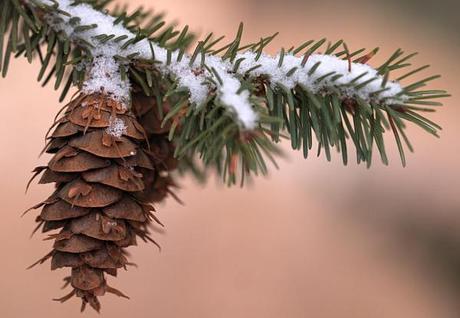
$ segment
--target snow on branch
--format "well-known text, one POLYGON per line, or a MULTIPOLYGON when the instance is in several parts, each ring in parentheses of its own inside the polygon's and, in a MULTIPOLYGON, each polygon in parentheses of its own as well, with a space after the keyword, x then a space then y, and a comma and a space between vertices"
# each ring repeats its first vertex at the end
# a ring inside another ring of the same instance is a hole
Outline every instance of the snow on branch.
MULTIPOLYGON (((168 54, 167 50, 146 39, 123 48, 124 43, 136 37, 135 35, 120 24, 115 24, 115 18, 94 9, 89 5, 85 4, 73 5, 73 0, 41 0, 42 4, 50 5, 59 4, 59 9, 66 13, 57 11, 47 17, 48 23, 58 31, 64 31, 68 37, 76 41, 83 40, 91 45, 91 52, 94 57, 94 61, 89 67, 88 78, 85 82, 82 91, 88 94, 103 91, 118 100, 126 104, 129 100, 130 85, 128 81, 123 81, 119 69, 119 62, 115 60, 115 56, 127 57, 138 52, 136 58, 149 60, 153 58, 159 63, 158 67, 163 74, 171 74, 177 79, 179 86, 188 89, 190 93, 190 101, 197 105, 203 104, 206 100, 211 89, 206 79, 217 77, 206 69, 201 69, 201 61, 192 63, 190 57, 185 55, 178 61, 179 51, 173 52, 171 62, 168 66, 168 54), (102 34, 113 35, 113 40, 102 44, 96 37, 102 34), (83 30, 77 26, 94 26, 83 30), (122 37, 123 41, 114 41, 122 37), (196 72, 198 68, 202 72, 196 72)), ((219 97, 223 104, 229 107, 237 116, 243 127, 247 129, 253 129, 257 122, 257 114, 253 111, 249 98, 249 91, 239 92, 241 84, 237 78, 229 72, 231 64, 213 56, 207 56, 207 64, 216 71, 221 81, 216 80, 219 97)))
POLYGON ((274 87, 278 85, 288 89, 292 89, 299 85, 311 92, 316 93, 334 88, 340 91, 341 95, 351 97, 358 97, 366 101, 376 101, 385 104, 400 104, 404 102, 403 89, 399 83, 385 80, 384 76, 378 74, 377 70, 366 64, 356 63, 350 63, 333 55, 312 54, 305 63, 303 57, 298 57, 291 54, 279 55, 273 57, 263 54, 259 56, 250 50, 236 56, 240 61, 237 72, 241 74, 248 74, 253 77, 267 76, 274 87), (282 65, 278 64, 282 58, 282 65))
POLYGON ((74 0, 40 0, 41 3, 50 6, 58 4, 59 11, 47 15, 47 21, 55 30, 65 32, 69 38, 77 42, 89 43, 93 59, 92 65, 88 65, 88 75, 82 89, 86 93, 103 92, 127 105, 130 97, 130 82, 122 79, 119 62, 114 56, 128 57, 133 55, 137 59, 155 60, 163 75, 172 75, 178 83, 178 87, 187 89, 190 93, 190 102, 198 106, 206 102, 211 90, 216 90, 219 100, 230 110, 235 113, 243 129, 254 129, 258 120, 258 114, 254 111, 250 101, 250 91, 242 89, 239 77, 248 76, 255 78, 262 76, 267 77, 273 87, 282 87, 291 89, 299 85, 313 93, 332 90, 344 96, 358 97, 366 101, 377 101, 387 104, 400 104, 404 102, 403 88, 398 83, 385 80, 377 71, 368 65, 348 62, 331 55, 311 54, 306 62, 301 58, 288 54, 272 57, 265 54, 259 54, 249 51, 238 54, 232 62, 213 55, 206 55, 204 61, 206 67, 202 67, 202 61, 191 60, 191 56, 185 55, 181 56, 178 50, 168 56, 168 50, 145 38, 128 46, 124 44, 135 38, 134 34, 111 16, 97 10, 86 4, 73 5, 74 0), (97 37, 104 34, 112 36, 112 40, 101 42, 97 37))

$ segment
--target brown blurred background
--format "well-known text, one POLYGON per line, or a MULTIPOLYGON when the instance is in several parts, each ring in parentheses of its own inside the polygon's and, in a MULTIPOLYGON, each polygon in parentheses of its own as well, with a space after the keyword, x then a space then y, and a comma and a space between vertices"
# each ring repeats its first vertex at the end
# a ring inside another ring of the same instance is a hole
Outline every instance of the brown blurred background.
MULTIPOLYGON (((403 169, 399 163, 395 145, 388 143, 392 162, 388 168, 377 163, 370 169, 352 164, 343 168, 337 155, 331 164, 323 158, 303 160, 301 154, 292 152, 268 178, 261 178, 245 189, 227 189, 212 181, 203 187, 190 180, 182 180, 181 198, 186 202, 185 208, 172 200, 158 208, 160 217, 168 228, 157 237, 164 250, 160 253, 152 246, 144 245, 131 249, 133 259, 140 267, 123 273, 111 283, 131 296, 129 301, 110 296, 103 297, 102 317, 272 318, 357 318, 460 317, 460 141, 460 112, 457 107, 460 44, 458 33, 460 22, 457 16, 460 4, 457 0, 418 1, 246 0, 223 1, 219 0, 130 0, 130 5, 142 4, 168 13, 168 17, 190 25, 203 34, 210 31, 232 37, 240 21, 245 22, 248 41, 279 31, 280 36, 270 50, 273 54, 282 46, 289 47, 311 38, 327 37, 332 40, 345 39, 352 48, 381 46, 383 58, 399 47, 422 53, 416 59, 417 65, 432 64, 431 73, 440 73, 444 77, 433 84, 435 88, 447 89, 454 97, 445 101, 446 107, 431 117, 445 128, 439 141, 414 128, 408 130, 417 152, 408 156, 409 166, 403 169)), ((34 185, 26 196, 24 189, 32 168, 47 161, 47 157, 36 159, 44 143, 43 137, 58 108, 57 95, 50 87, 43 89, 35 81, 39 67, 18 59, 12 64, 8 78, 0 80, 0 197, 2 204, 0 231, 0 317, 81 317, 76 298, 61 306, 50 299, 66 293, 59 290, 64 272, 50 272, 49 264, 26 271, 27 266, 48 252, 50 243, 41 241, 41 235, 28 239, 34 224, 32 215, 20 219, 20 213, 49 195, 51 187, 34 185)), ((87 311, 85 317, 97 317, 94 313, 87 311)))

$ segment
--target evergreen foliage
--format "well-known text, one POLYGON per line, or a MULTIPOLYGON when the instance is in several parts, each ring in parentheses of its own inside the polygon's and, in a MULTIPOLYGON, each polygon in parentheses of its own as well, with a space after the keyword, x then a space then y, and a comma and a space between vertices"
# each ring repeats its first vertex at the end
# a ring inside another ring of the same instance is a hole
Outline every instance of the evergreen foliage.
MULTIPOLYGON (((426 88, 427 84, 440 76, 431 76, 411 82, 411 77, 429 66, 412 68, 410 61, 415 55, 398 50, 376 69, 385 80, 380 91, 374 92, 376 96, 386 90, 385 85, 394 71, 409 70, 395 80, 405 83, 398 102, 390 103, 380 99, 364 100, 356 96, 344 96, 339 89, 359 91, 371 84, 372 80, 362 82, 357 78, 340 87, 330 87, 325 91, 314 92, 300 85, 290 88, 272 84, 267 76, 251 77, 248 72, 240 75, 237 71, 242 61, 236 58, 240 52, 251 51, 261 56, 276 34, 248 44, 242 44, 243 25, 238 29, 236 37, 227 43, 211 34, 198 42, 187 26, 181 29, 167 23, 163 16, 141 8, 130 12, 126 7, 113 6, 110 0, 75 0, 74 5, 87 4, 116 18, 115 23, 123 26, 135 34, 134 38, 115 37, 111 34, 100 34, 95 38, 102 43, 114 41, 123 43, 122 48, 128 48, 145 39, 168 50, 168 63, 175 63, 173 52, 180 52, 178 58, 189 52, 192 61, 202 61, 202 67, 207 69, 206 57, 215 55, 234 65, 234 74, 249 93, 249 99, 259 118, 255 129, 246 129, 240 125, 231 111, 211 92, 203 105, 192 105, 189 99, 190 92, 178 85, 178 78, 163 75, 158 69, 156 60, 139 58, 138 54, 114 57, 120 64, 120 72, 133 86, 140 87, 145 95, 155 97, 164 124, 171 124, 169 137, 176 147, 175 156, 180 159, 184 171, 197 171, 196 158, 200 159, 205 169, 216 169, 230 185, 252 174, 263 174, 267 172, 266 158, 272 161, 279 150, 276 145, 283 138, 289 138, 293 149, 302 151, 306 159, 310 155, 313 147, 317 144, 316 153, 324 152, 329 161, 334 149, 341 154, 344 164, 348 164, 350 148, 355 149, 357 162, 370 165, 376 151, 384 164, 388 163, 384 135, 388 131, 393 135, 400 154, 402 165, 406 164, 405 150, 414 150, 405 132, 407 124, 414 124, 436 137, 441 128, 424 116, 442 105, 436 100, 449 96, 446 91, 426 88), (162 114, 166 103, 170 111, 166 114, 162 114)), ((93 60, 89 43, 71 38, 53 28, 46 16, 58 12, 64 16, 68 13, 60 11, 59 1, 21 0, 3 0, 0 4, 0 68, 3 78, 8 74, 11 57, 25 56, 30 63, 37 58, 41 64, 37 80, 44 86, 49 83, 61 92, 60 102, 65 100, 71 88, 82 88, 87 76, 87 69, 81 65, 90 65, 93 60)), ((379 49, 350 51, 343 41, 332 43, 322 39, 318 41, 307 41, 299 46, 280 50, 279 67, 283 66, 285 56, 292 55, 303 57, 304 61, 317 52, 334 56, 349 62, 366 64, 379 49)), ((77 32, 97 28, 97 21, 90 25, 80 25, 78 19, 70 19, 77 32)), ((210 75, 207 80, 211 86, 221 80, 217 71, 208 68, 210 75)), ((338 76, 332 72, 318 79, 318 83, 338 76)), ((314 65, 309 72, 314 73, 318 65, 314 65)), ((294 74, 297 69, 292 69, 287 76, 294 74)))

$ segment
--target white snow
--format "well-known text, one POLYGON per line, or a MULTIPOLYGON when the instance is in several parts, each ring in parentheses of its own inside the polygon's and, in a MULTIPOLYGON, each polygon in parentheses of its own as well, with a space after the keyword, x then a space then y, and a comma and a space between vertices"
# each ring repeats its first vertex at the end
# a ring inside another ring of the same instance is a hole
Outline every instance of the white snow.
POLYGON ((256 60, 258 54, 248 51, 238 55, 237 59, 243 59, 239 66, 238 73, 245 75, 249 70, 249 75, 253 77, 264 75, 268 76, 272 85, 275 86, 280 84, 290 90, 299 84, 313 93, 316 93, 329 87, 334 87, 339 89, 343 95, 352 97, 357 96, 364 100, 369 101, 373 99, 381 100, 385 100, 388 104, 401 102, 402 98, 398 99, 394 97, 403 90, 399 83, 389 81, 384 84, 384 77, 378 74, 377 70, 366 64, 352 63, 350 72, 349 67, 349 62, 332 55, 312 54, 308 59, 304 66, 302 66, 303 57, 299 57, 288 54, 284 55, 283 64, 279 67, 280 54, 274 57, 263 54, 256 60), (359 90, 346 85, 358 77, 360 78, 353 85, 356 86, 362 83, 373 80, 359 90), (312 74, 308 74, 317 63, 320 63, 312 74), (382 88, 388 89, 379 93, 377 97, 372 94, 383 89, 382 88), (293 68, 297 68, 291 76, 286 76, 293 68), (317 81, 327 74, 331 74, 319 82, 317 81), (254 69, 255 65, 260 67, 254 69))
MULTIPOLYGON (((171 75, 177 80, 179 87, 187 89, 190 93, 190 101, 198 107, 205 103, 213 87, 206 78, 212 78, 216 85, 216 91, 220 102, 236 115, 242 127, 246 129, 254 129, 258 120, 258 114, 254 111, 250 101, 250 91, 241 89, 240 76, 258 77, 263 75, 269 77, 272 87, 282 86, 290 90, 299 84, 313 93, 327 91, 333 88, 344 96, 357 97, 367 101, 375 100, 382 103, 395 104, 404 102, 404 96, 395 96, 403 91, 399 83, 389 81, 382 87, 384 80, 373 67, 353 62, 350 72, 348 62, 331 55, 312 54, 305 65, 301 66, 303 58, 288 54, 284 55, 283 64, 279 66, 280 55, 272 57, 263 53, 256 61, 256 53, 249 51, 238 54, 235 61, 242 60, 235 75, 233 71, 235 65, 215 55, 205 55, 205 65, 216 72, 218 77, 202 66, 200 57, 191 64, 191 58, 185 54, 179 62, 179 52, 172 52, 170 63, 168 66, 167 50, 148 40, 144 39, 123 49, 123 44, 136 36, 120 24, 114 25, 115 18, 98 11, 86 4, 72 6, 73 0, 56 0, 60 9, 70 14, 70 17, 59 13, 48 16, 48 22, 57 30, 63 31, 75 41, 84 40, 92 45, 91 51, 94 57, 92 65, 87 66, 88 76, 83 88, 85 93, 104 92, 125 104, 130 100, 130 83, 121 79, 119 62, 115 60, 114 55, 125 57, 138 52, 136 58, 152 60, 152 50, 159 69, 165 75, 171 75), (113 39, 102 43, 94 37, 103 34, 114 35, 113 39), (91 25, 97 22, 97 27, 82 31, 77 29, 78 26, 91 25), (375 79, 360 89, 352 87, 373 79, 375 79), (331 72, 335 73, 318 83, 318 79, 331 72), (122 36, 127 37, 118 43, 112 40, 122 36), (319 67, 312 73, 311 69, 320 61, 319 67), (353 85, 347 85, 354 79, 362 75, 353 85), (288 75, 294 67, 295 71, 288 75), (372 93, 380 91, 377 95, 372 93), (387 88, 382 93, 382 88, 387 88)), ((52 0, 40 0, 43 4, 54 5, 52 0)))
POLYGON ((111 95, 117 100, 121 101, 124 106, 129 99, 130 89, 130 85, 128 81, 123 81, 119 69, 119 65, 112 56, 99 55, 94 58, 92 65, 87 66, 90 71, 83 85, 82 91, 88 94, 100 92, 105 92, 111 95))
POLYGON ((118 118, 110 118, 110 124, 107 128, 106 130, 107 134, 111 135, 115 137, 119 138, 124 134, 126 134, 127 127, 124 122, 123 119, 116 117, 118 118))
MULTIPOLYGON (((119 64, 114 58, 121 50, 122 43, 116 43, 112 41, 102 44, 94 37, 101 34, 114 34, 116 37, 125 35, 131 39, 134 35, 122 26, 113 24, 115 19, 103 13, 93 9, 91 6, 84 4, 72 6, 73 0, 58 0, 60 10, 67 12, 70 16, 57 13, 46 17, 51 26, 57 30, 65 32, 70 38, 77 41, 84 40, 92 45, 91 52, 94 57, 92 65, 87 65, 88 73, 88 77, 84 84, 82 91, 89 94, 102 91, 110 95, 115 99, 126 105, 129 100, 130 85, 128 81, 123 81, 119 69, 119 64), (83 31, 79 31, 75 27, 95 24, 96 23, 98 27, 83 31), (80 20, 74 21, 75 17, 80 20)), ((53 1, 49 0, 41 0, 42 4, 53 5, 53 1)))

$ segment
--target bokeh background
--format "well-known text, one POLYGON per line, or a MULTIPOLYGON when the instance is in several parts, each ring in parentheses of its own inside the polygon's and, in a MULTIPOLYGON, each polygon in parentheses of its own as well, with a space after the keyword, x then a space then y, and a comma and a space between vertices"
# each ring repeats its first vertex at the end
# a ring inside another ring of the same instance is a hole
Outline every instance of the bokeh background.
MULTIPOLYGON (((392 161, 389 168, 377 163, 370 169, 352 164, 343 168, 338 155, 330 164, 323 158, 302 159, 301 154, 288 151, 288 156, 280 161, 280 171, 273 169, 269 177, 259 179, 246 189, 227 189, 211 179, 204 187, 189 179, 182 180, 180 196, 187 205, 181 206, 171 199, 157 210, 167 229, 156 236, 164 249, 160 254, 153 246, 141 245, 130 250, 139 268, 124 272, 110 282, 131 296, 129 301, 108 295, 104 297, 101 317, 222 318, 301 318, 305 317, 324 318, 448 318, 460 317, 460 112, 458 107, 460 63, 459 18, 460 1, 454 0, 373 1, 293 0, 155 0, 131 1, 130 6, 143 5, 167 12, 170 19, 189 24, 195 30, 203 34, 212 31, 232 37, 240 21, 246 22, 246 40, 254 40, 277 31, 282 32, 269 51, 274 54, 282 46, 289 47, 311 38, 345 39, 351 48, 380 46, 382 59, 400 46, 408 51, 420 51, 415 63, 433 65, 430 72, 444 75, 432 87, 449 90, 453 97, 445 101, 446 106, 431 117, 445 128, 439 141, 414 128, 408 130, 417 152, 408 156, 408 168, 401 168, 394 144, 389 147, 392 161)), ((0 196, 1 208, 0 233, 0 317, 81 317, 78 300, 74 299, 61 306, 50 299, 66 293, 59 290, 64 272, 50 272, 48 264, 31 270, 24 269, 49 250, 49 242, 42 242, 40 235, 28 239, 34 224, 32 215, 20 219, 21 212, 49 195, 51 187, 34 185, 26 196, 24 190, 32 168, 47 161, 47 157, 36 159, 44 143, 43 137, 58 108, 57 95, 50 87, 43 89, 35 82, 38 66, 19 60, 13 63, 7 79, 0 79, 0 196)), ((87 311, 84 317, 98 317, 95 313, 87 311)))

